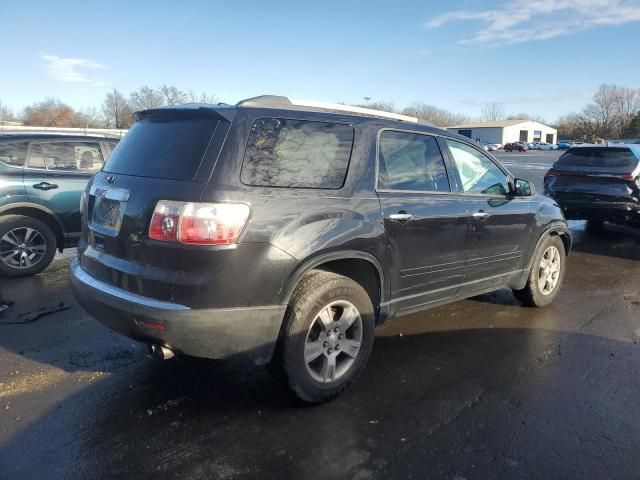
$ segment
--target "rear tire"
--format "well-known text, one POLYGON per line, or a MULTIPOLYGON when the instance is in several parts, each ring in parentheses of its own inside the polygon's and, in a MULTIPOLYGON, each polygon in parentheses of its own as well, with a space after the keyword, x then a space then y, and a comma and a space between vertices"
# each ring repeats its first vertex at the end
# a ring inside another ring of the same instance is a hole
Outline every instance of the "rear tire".
POLYGON ((514 295, 523 305, 531 307, 543 307, 553 302, 557 296, 562 285, 565 273, 566 265, 566 257, 564 244, 562 240, 559 236, 553 235, 546 238, 541 244, 534 257, 527 282, 526 286, 520 290, 513 290, 514 295))
POLYGON ((50 227, 39 219, 20 215, 10 215, 0 218, 0 274, 13 278, 28 276, 39 273, 49 266, 55 255, 56 247, 56 238, 50 227))
POLYGON ((330 400, 342 392, 358 378, 365 367, 373 345, 375 324, 374 309, 369 295, 359 284, 348 278, 337 274, 321 271, 313 271, 304 277, 294 292, 285 316, 277 351, 271 366, 286 382, 287 386, 295 396, 307 403, 318 403, 330 400))

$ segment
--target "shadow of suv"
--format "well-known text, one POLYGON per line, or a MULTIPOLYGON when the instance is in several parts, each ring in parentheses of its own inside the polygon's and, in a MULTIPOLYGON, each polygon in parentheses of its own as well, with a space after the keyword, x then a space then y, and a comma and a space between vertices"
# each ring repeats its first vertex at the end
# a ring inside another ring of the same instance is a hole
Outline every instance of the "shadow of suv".
POLYGON ((41 272, 50 264, 57 250, 75 246, 80 235, 80 198, 91 176, 102 167, 103 163, 117 143, 117 139, 98 137, 45 134, 0 134, 0 275, 12 277, 31 275, 41 272))
POLYGON ((415 118, 360 108, 266 96, 244 101, 235 106, 196 105, 148 110, 136 113, 136 123, 89 185, 81 207, 83 231, 77 258, 70 266, 72 287, 78 300, 91 315, 118 332, 149 344, 160 357, 179 354, 220 359, 246 358, 256 363, 270 362, 296 395, 307 402, 327 401, 352 383, 365 366, 373 344, 375 325, 391 318, 509 286, 524 304, 544 307, 556 297, 562 283, 571 237, 561 211, 552 199, 535 194, 527 181, 516 179, 489 154, 465 137, 421 123, 415 118))

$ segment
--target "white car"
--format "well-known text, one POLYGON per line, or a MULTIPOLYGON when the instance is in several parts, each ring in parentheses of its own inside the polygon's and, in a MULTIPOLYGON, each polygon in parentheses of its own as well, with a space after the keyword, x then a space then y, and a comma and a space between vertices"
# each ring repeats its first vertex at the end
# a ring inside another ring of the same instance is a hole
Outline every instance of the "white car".
POLYGON ((551 150, 555 149, 553 147, 555 146, 557 150, 557 147, 558 146, 547 143, 542 142, 536 144, 536 149, 541 150, 551 150))
POLYGON ((500 149, 501 145, 493 143, 483 143, 481 144, 484 150, 489 151, 496 151, 500 149))

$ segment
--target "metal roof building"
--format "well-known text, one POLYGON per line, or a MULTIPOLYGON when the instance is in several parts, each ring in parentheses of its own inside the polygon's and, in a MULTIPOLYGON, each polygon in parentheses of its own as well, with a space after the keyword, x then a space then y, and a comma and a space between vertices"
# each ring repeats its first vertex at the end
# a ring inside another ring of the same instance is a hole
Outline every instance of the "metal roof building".
POLYGON ((501 120, 495 121, 467 123, 451 127, 447 127, 447 129, 455 132, 472 139, 484 143, 495 143, 503 145, 509 143, 521 141, 524 142, 536 142, 557 143, 557 130, 551 127, 535 121, 527 120, 515 120, 501 120))

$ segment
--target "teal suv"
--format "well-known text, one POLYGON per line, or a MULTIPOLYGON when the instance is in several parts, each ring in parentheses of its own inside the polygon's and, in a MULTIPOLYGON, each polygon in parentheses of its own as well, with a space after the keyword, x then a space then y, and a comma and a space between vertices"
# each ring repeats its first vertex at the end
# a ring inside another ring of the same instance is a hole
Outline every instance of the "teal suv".
POLYGON ((81 196, 90 178, 99 170, 119 139, 99 137, 40 134, 0 134, 0 276, 13 277, 32 275, 41 272, 51 263, 56 251, 76 245, 81 233, 80 210, 81 196))

